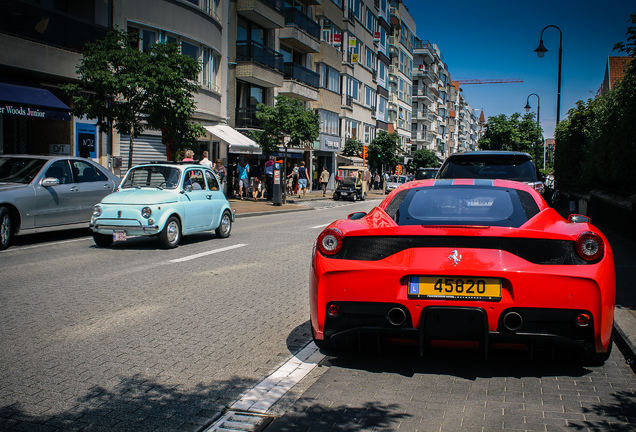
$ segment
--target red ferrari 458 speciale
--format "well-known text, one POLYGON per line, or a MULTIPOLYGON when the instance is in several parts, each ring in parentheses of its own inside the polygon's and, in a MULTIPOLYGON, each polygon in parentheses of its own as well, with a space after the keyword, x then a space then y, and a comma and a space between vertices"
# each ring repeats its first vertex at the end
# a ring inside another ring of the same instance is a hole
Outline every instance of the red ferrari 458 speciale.
POLYGON ((586 359, 601 363, 608 358, 611 350, 615 291, 615 272, 613 254, 605 236, 583 215, 571 215, 566 221, 531 187, 519 182, 500 180, 455 179, 413 181, 395 190, 368 213, 352 213, 348 219, 333 222, 318 236, 313 253, 309 289, 311 323, 314 340, 319 347, 332 349, 355 347, 362 342, 380 343, 398 341, 418 344, 422 353, 430 347, 450 345, 479 347, 486 356, 492 347, 545 349, 567 344, 582 348, 586 359))

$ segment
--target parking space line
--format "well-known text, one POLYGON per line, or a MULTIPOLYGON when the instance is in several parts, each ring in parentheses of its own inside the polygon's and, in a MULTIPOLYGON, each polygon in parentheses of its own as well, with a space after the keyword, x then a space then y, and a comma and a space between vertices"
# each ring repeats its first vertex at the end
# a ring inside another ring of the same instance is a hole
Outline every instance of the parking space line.
POLYGON ((316 226, 311 227, 311 229, 317 229, 325 227, 329 225, 329 223, 325 224, 324 224, 316 226))
POLYGON ((178 259, 170 260, 171 263, 178 263, 187 261, 205 256, 234 249, 242 247, 248 244, 238 244, 236 245, 230 246, 201 253, 188 256, 184 257, 178 259))

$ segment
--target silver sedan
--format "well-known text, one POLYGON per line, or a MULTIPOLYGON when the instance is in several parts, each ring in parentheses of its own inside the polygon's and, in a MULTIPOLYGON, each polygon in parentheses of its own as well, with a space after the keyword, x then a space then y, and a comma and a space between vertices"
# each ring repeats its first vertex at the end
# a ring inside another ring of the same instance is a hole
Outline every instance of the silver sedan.
POLYGON ((69 156, 0 155, 0 251, 10 246, 11 238, 15 235, 76 228, 87 228, 91 218, 94 205, 118 187, 120 179, 100 165, 88 159, 69 156))

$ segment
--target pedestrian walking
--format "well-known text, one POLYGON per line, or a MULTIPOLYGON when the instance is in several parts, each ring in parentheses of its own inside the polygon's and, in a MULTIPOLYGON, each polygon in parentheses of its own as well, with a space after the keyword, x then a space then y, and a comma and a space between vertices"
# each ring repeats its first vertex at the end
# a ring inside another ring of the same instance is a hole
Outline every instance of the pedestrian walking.
POLYGON ((199 163, 209 168, 211 168, 213 164, 208 158, 209 154, 208 151, 204 151, 202 152, 203 158, 199 163))
POLYGON ((287 177, 292 181, 290 193, 296 195, 298 192, 298 165, 294 164, 292 171, 287 177))
MULTIPOLYGON (((305 162, 301 160, 301 165, 299 169, 298 170, 298 181, 299 189, 301 189, 303 193, 303 198, 305 198, 309 178, 307 170, 305 167, 305 162)), ((299 198, 301 198, 300 196, 300 192, 298 192, 299 194, 299 198)))
POLYGON ((320 176, 320 182, 322 189, 324 198, 326 195, 326 190, 330 175, 326 167, 323 166, 323 169, 320 176))
POLYGON ((251 180, 250 182, 252 190, 252 197, 254 201, 257 201, 257 196, 261 189, 261 175, 260 168, 258 161, 252 165, 249 172, 251 180))
POLYGON ((225 195, 226 194, 227 194, 226 190, 227 180, 227 171, 225 167, 224 168, 223 163, 221 159, 217 159, 215 164, 213 170, 219 179, 221 183, 221 189, 225 195))
POLYGON ((181 161, 186 162, 194 162, 193 155, 194 157, 194 153, 192 150, 188 149, 185 153, 185 158, 181 161))
POLYGON ((247 193, 249 188, 249 175, 250 167, 245 156, 240 156, 238 166, 237 164, 238 182, 239 199, 243 200, 243 192, 245 192, 245 197, 248 197, 247 193))
POLYGON ((375 181, 374 188, 375 190, 379 190, 380 188, 381 177, 380 176, 378 172, 376 172, 374 178, 374 183, 375 181))

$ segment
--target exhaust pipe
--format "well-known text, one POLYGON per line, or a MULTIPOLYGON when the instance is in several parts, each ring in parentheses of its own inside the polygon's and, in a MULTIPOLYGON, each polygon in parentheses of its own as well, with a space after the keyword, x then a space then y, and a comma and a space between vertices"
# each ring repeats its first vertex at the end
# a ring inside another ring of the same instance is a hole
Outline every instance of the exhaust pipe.
POLYGON ((407 318, 406 314, 403 309, 398 307, 394 307, 387 312, 386 318, 390 324, 397 327, 401 326, 405 323, 407 318))
POLYGON ((515 312, 509 312, 504 315, 503 324, 506 329, 510 331, 516 331, 522 327, 523 323, 523 318, 519 313, 515 312))

